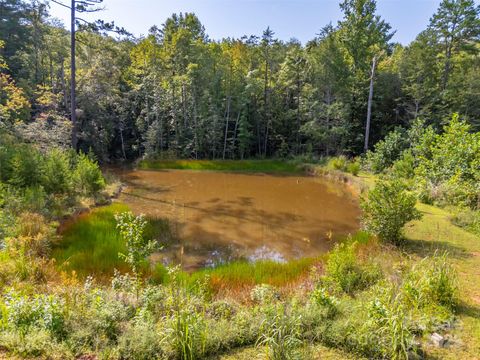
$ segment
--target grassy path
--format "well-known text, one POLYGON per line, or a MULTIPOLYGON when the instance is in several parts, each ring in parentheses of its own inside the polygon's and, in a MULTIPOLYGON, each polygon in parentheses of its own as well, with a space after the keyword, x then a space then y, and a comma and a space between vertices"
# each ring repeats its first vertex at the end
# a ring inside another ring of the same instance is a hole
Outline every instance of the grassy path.
POLYGON ((458 324, 452 332, 455 341, 451 349, 429 349, 431 354, 440 359, 480 359, 480 238, 452 224, 449 219, 450 214, 444 210, 431 206, 421 204, 417 207, 424 215, 422 220, 413 222, 406 230, 406 234, 409 241, 407 248, 415 257, 422 257, 432 253, 437 249, 448 251, 452 262, 458 273, 459 282, 458 286, 461 304, 458 310, 458 324))

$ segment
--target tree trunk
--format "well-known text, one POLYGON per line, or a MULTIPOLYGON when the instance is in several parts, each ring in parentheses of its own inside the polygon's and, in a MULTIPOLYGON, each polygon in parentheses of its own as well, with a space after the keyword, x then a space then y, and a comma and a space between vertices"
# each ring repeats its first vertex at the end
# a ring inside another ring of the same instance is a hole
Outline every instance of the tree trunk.
POLYGON ((370 133, 371 113, 372 101, 373 97, 373 93, 374 77, 377 58, 374 56, 372 64, 369 94, 367 108, 367 117, 365 135, 364 151, 365 153, 368 151, 369 137, 370 133))
POLYGON ((76 115, 76 90, 75 92, 76 84, 76 72, 75 51, 76 47, 75 30, 75 12, 76 0, 72 0, 71 3, 71 105, 72 137, 72 148, 77 151, 78 141, 78 123, 76 115))
POLYGON ((225 130, 224 137, 223 156, 223 160, 225 160, 227 143, 228 131, 229 124, 230 110, 231 98, 232 97, 228 96, 227 101, 227 105, 225 117, 225 130))
POLYGON ((68 111, 68 97, 66 84, 65 77, 64 60, 62 57, 61 64, 61 75, 60 73, 61 78, 61 82, 62 90, 64 101, 64 105, 65 111, 68 111))

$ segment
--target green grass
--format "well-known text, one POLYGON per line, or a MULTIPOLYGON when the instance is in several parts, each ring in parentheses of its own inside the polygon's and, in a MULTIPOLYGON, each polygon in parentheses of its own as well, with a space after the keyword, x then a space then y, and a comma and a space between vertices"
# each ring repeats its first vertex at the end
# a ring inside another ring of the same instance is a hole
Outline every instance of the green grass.
POLYGON ((81 276, 96 275, 100 274, 107 275, 111 275, 114 268, 121 270, 125 270, 125 265, 123 261, 118 258, 118 252, 125 252, 125 245, 116 229, 116 222, 114 216, 116 213, 130 211, 127 205, 117 203, 108 206, 95 209, 89 213, 81 216, 62 233, 62 240, 54 249, 53 256, 56 260, 57 265, 63 270, 70 271, 74 271, 81 276))
MULTIPOLYGON (((234 290, 258 284, 269 284, 281 287, 295 282, 309 271, 313 265, 320 260, 317 258, 304 258, 283 263, 271 261, 262 261, 254 262, 238 261, 229 263, 212 268, 207 268, 191 273, 182 272, 179 280, 188 286, 192 286, 197 283, 208 279, 209 290, 215 293, 225 289, 234 290)), ((163 274, 161 267, 159 266, 157 270, 159 275, 163 274)))
POLYGON ((436 358, 447 359, 477 359, 480 352, 480 237, 479 237, 456 226, 450 221, 451 215, 448 211, 424 204, 418 204, 418 208, 423 214, 423 218, 412 223, 406 230, 406 236, 409 240, 404 249, 418 258, 433 254, 437 250, 449 252, 449 258, 458 273, 458 284, 461 303, 457 310, 458 322, 462 326, 458 326, 451 332, 462 341, 462 346, 455 346, 454 351, 450 349, 429 349, 436 358))
MULTIPOLYGON (((127 204, 115 203, 108 206, 97 208, 88 213, 81 216, 63 231, 61 242, 54 247, 53 256, 61 270, 74 271, 82 277, 93 275, 102 278, 112 276, 114 268, 122 271, 129 271, 125 264, 117 254, 125 252, 125 244, 122 240, 116 228, 115 213, 129 211, 127 204)), ((148 238, 154 238, 159 234, 169 230, 167 221, 159 219, 149 219, 145 235, 148 238)))
POLYGON ((140 169, 149 170, 163 170, 170 169, 193 170, 227 171, 238 172, 256 172, 279 173, 299 173, 304 171, 298 162, 290 161, 268 160, 142 160, 138 165, 140 169))

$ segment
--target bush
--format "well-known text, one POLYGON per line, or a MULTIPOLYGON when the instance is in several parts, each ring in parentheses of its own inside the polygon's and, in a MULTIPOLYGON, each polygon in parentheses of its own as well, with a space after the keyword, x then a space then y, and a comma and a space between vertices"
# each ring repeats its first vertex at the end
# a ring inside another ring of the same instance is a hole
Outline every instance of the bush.
POLYGON ((394 180, 389 182, 383 181, 378 182, 374 188, 369 193, 367 198, 362 198, 361 205, 363 211, 362 218, 362 223, 365 230, 377 236, 382 240, 396 244, 400 243, 402 239, 402 229, 407 222, 421 218, 421 213, 415 208, 416 198, 413 194, 406 192, 404 185, 397 180, 394 180))
POLYGON ((279 299, 279 294, 277 290, 272 286, 267 284, 261 284, 256 286, 251 290, 250 295, 251 300, 257 303, 261 304, 270 303, 274 301, 279 299))
POLYGON ((334 170, 336 170, 353 174, 354 176, 358 175, 361 166, 359 160, 355 158, 352 162, 343 155, 339 156, 330 158, 327 164, 327 169, 334 170))
POLYGON ((43 158, 40 155, 37 150, 27 145, 23 145, 13 149, 15 150, 10 160, 9 168, 9 177, 8 182, 16 187, 23 188, 35 186, 39 185, 41 182, 41 171, 43 158))
POLYGON ((341 155, 342 156, 334 157, 333 157, 328 161, 327 166, 328 169, 343 171, 346 171, 348 160, 345 156, 341 155))
POLYGON ((458 226, 466 229, 480 236, 480 212, 466 208, 468 209, 461 209, 456 212, 451 219, 452 223, 458 226))
POLYGON ((327 310, 326 316, 330 319, 334 317, 338 312, 338 304, 339 302, 336 297, 330 294, 326 288, 319 286, 311 293, 310 297, 313 303, 322 307, 327 310))
POLYGON ((188 307, 186 308, 178 309, 169 320, 166 333, 171 345, 174 347, 174 351, 178 359, 191 360, 201 358, 205 351, 206 327, 204 316, 193 309, 188 307))
POLYGON ((141 321, 135 321, 127 327, 118 340, 117 350, 121 359, 130 360, 152 360, 162 358, 162 348, 161 339, 154 324, 141 321))
POLYGON ((19 216, 16 222, 15 236, 9 238, 7 242, 9 250, 22 253, 24 255, 31 257, 46 257, 49 253, 51 243, 55 235, 55 229, 48 224, 42 215, 28 212, 26 212, 19 216))
POLYGON ((401 155, 404 150, 408 147, 407 136, 405 130, 402 128, 397 128, 388 134, 384 139, 376 144, 373 151, 368 151, 366 161, 370 170, 376 173, 382 172, 391 166, 401 155))
POLYGON ((348 294, 353 294, 355 291, 365 289, 376 281, 381 275, 379 268, 370 268, 366 265, 362 266, 358 261, 355 252, 356 244, 355 242, 351 244, 344 243, 338 244, 334 248, 330 253, 325 268, 325 276, 323 280, 326 284, 331 284, 339 288, 344 292, 348 294))
MULTIPOLYGON (((456 205, 476 209, 480 207, 480 173, 479 169, 480 159, 480 133, 471 133, 471 125, 459 119, 458 115, 454 115, 451 121, 444 128, 442 134, 425 133, 421 148, 423 154, 420 158, 418 165, 415 169, 416 187, 424 200, 431 202, 437 202, 443 205, 456 205)), ((414 152, 418 152, 419 145, 414 152)))
POLYGON ((30 297, 11 291, 5 295, 5 307, 7 318, 7 326, 18 331, 26 332, 33 328, 47 330, 53 335, 60 336, 64 335, 64 319, 65 309, 63 300, 51 295, 38 295, 30 297))
POLYGON ((72 188, 70 160, 69 155, 59 149, 53 149, 46 155, 45 160, 42 165, 42 183, 46 191, 53 194, 65 194, 70 192, 72 188))
POLYGON ((97 163, 91 159, 88 155, 81 153, 78 156, 75 170, 73 176, 78 190, 81 194, 90 196, 94 195, 105 187, 105 181, 102 174, 100 169, 97 163))

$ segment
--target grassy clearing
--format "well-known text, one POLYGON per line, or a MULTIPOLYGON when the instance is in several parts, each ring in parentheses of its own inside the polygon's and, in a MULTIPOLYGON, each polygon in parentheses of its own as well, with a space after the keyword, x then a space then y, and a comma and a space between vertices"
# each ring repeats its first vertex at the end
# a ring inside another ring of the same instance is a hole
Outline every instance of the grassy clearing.
POLYGON ((170 169, 193 170, 227 171, 242 172, 257 172, 280 173, 299 173, 304 171, 298 162, 291 161, 269 160, 142 160, 138 166, 140 169, 149 170, 165 170, 170 169))

